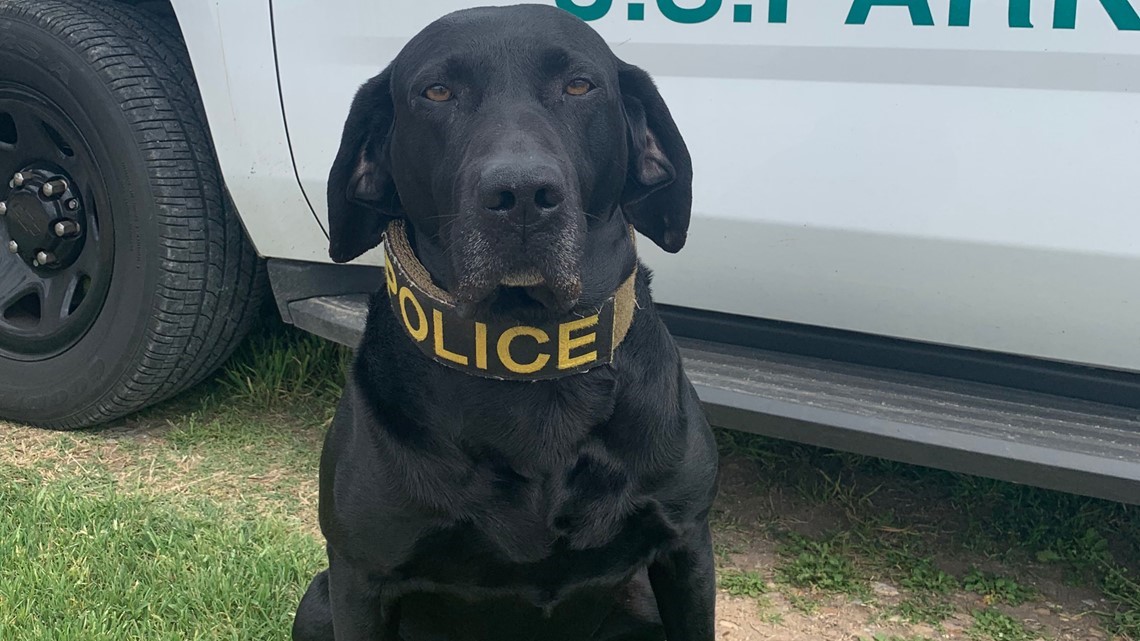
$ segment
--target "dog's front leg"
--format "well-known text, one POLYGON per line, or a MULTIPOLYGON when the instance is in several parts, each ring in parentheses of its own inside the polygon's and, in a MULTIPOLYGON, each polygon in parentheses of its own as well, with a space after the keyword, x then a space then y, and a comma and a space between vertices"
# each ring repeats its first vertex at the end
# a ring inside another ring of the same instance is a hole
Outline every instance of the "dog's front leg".
POLYGON ((667 641, 712 641, 714 637, 716 589, 715 566, 709 526, 706 520, 692 528, 683 542, 655 560, 647 570, 664 628, 667 641))
POLYGON ((398 611, 394 604, 385 600, 382 586, 364 572, 353 567, 330 550, 329 591, 335 641, 398 641, 398 611))

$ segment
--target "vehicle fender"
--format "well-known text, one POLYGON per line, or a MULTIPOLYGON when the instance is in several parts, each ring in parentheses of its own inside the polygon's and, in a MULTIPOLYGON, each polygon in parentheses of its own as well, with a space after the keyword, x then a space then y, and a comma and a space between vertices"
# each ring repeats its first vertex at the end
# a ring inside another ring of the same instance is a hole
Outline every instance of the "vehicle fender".
POLYGON ((297 182, 281 105, 277 76, 270 4, 266 2, 203 2, 199 0, 171 0, 191 59, 224 181, 240 215, 243 226, 260 256, 328 262, 326 236, 297 182))

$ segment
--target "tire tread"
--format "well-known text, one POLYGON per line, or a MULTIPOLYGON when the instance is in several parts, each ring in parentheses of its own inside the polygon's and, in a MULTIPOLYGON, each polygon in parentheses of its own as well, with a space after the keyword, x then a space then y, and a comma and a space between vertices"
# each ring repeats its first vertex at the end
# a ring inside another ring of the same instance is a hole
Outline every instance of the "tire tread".
POLYGON ((118 418, 168 398, 202 381, 232 353, 260 311, 266 286, 265 267, 246 237, 224 187, 190 61, 175 21, 132 6, 82 0, 8 0, 0 3, 2 14, 30 22, 61 39, 85 58, 121 109, 135 134, 135 142, 146 161, 158 229, 161 272, 152 298, 153 312, 140 351, 126 356, 132 363, 96 402, 61 419, 39 424, 60 429, 82 428, 118 418))

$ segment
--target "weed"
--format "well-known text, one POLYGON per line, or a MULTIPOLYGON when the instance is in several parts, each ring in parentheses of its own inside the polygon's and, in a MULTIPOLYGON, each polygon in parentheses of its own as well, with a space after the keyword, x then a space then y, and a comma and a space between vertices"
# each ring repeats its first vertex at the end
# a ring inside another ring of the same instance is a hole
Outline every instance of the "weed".
POLYGON ((721 589, 734 596, 757 598, 763 595, 766 591, 764 579, 757 572, 747 572, 731 569, 719 571, 718 583, 721 589))
POLYGON ((863 585, 854 564, 839 548, 833 541, 814 541, 794 534, 789 536, 790 542, 781 550, 789 558, 776 569, 780 578, 788 584, 798 587, 831 592, 848 593, 861 592, 863 585))
POLYGON ((909 573, 901 579, 901 584, 904 588, 916 592, 928 592, 938 594, 947 594, 959 588, 959 583, 957 579, 936 567, 929 560, 923 559, 918 561, 910 569, 909 573))
POLYGON ((797 593, 786 593, 786 597, 790 605, 796 610, 804 614, 810 615, 816 613, 819 607, 819 602, 809 596, 797 593))
POLYGON ((766 583, 762 576, 756 572, 733 569, 723 569, 718 572, 718 587, 723 591, 732 596, 749 598, 756 601, 758 615, 762 621, 772 624, 778 624, 782 622, 782 615, 778 612, 771 611, 772 604, 766 594, 766 583))
POLYGON ((901 601, 895 608, 896 613, 910 623, 927 623, 933 625, 939 624, 953 614, 955 609, 951 604, 935 596, 925 593, 912 596, 901 601))
POLYGON ((972 639, 989 639, 993 641, 1030 641, 1041 637, 1027 628, 1022 623, 1011 617, 994 609, 989 609, 973 612, 974 623, 966 632, 972 639))
POLYGON ((772 625, 782 625, 784 622, 784 617, 780 612, 772 611, 762 608, 759 617, 762 622, 772 625))
POLYGON ((998 576, 983 572, 975 568, 970 571, 963 580, 963 587, 968 591, 981 595, 987 604, 998 603, 1004 603, 1010 605, 1018 605, 1033 598, 1037 595, 1036 590, 1022 586, 1012 579, 998 576))
POLYGON ((714 557, 722 563, 727 563, 729 560, 732 554, 739 551, 737 547, 718 541, 714 541, 714 557))
POLYGON ((1110 628, 1121 636, 1133 639, 1140 639, 1140 583, 1128 576, 1127 570, 1106 562, 1104 577, 1100 583, 1106 597, 1116 603, 1116 607, 1106 615, 1110 628))

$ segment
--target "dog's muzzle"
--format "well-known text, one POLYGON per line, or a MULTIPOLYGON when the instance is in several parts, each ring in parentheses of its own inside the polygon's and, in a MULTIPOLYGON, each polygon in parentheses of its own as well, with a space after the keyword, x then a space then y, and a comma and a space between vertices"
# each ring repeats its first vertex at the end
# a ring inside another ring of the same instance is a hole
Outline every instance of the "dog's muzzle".
POLYGON ((465 319, 458 315, 456 297, 436 286, 411 249, 402 220, 395 220, 389 224, 384 237, 387 290, 392 309, 410 338, 426 356, 444 365, 472 375, 495 379, 529 381, 554 379, 586 371, 609 363, 630 327, 636 307, 635 293, 636 267, 616 291, 597 308, 575 308, 562 318, 536 326, 521 324, 505 319, 465 319))

